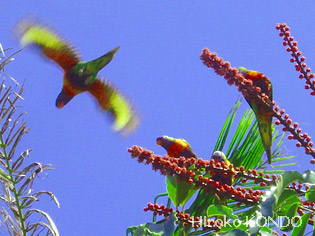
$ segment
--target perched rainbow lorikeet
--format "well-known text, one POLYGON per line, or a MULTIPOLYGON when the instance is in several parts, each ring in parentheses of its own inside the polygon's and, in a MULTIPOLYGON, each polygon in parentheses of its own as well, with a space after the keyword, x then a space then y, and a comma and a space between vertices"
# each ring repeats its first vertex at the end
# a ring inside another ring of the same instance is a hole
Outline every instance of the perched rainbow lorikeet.
MULTIPOLYGON (((231 175, 227 175, 226 177, 221 174, 217 173, 215 173, 211 178, 212 180, 220 182, 222 185, 226 184, 231 186, 233 184, 234 180, 233 176, 231 175)), ((230 163, 227 159, 224 153, 220 151, 215 151, 212 155, 211 159, 217 160, 219 162, 225 162, 225 163, 228 167, 230 164, 230 163)), ((227 199, 224 198, 224 195, 221 195, 215 194, 215 202, 214 200, 215 205, 227 205, 227 199)), ((218 219, 223 219, 222 216, 218 216, 218 219)))
MULTIPOLYGON (((249 95, 244 97, 254 112, 257 120, 260 134, 262 142, 268 158, 268 163, 271 164, 271 157, 272 135, 272 114, 266 110, 262 104, 258 102, 249 95)), ((239 67, 239 72, 242 73, 245 78, 252 81, 254 86, 261 88, 261 93, 265 93, 269 98, 268 103, 270 103, 273 99, 273 94, 271 81, 262 73, 255 71, 248 70, 243 67, 239 67)))
POLYGON ((46 27, 40 24, 26 21, 23 21, 19 24, 18 29, 21 34, 21 44, 24 45, 32 44, 40 48, 42 53, 48 58, 54 61, 64 70, 63 79, 63 87, 56 100, 56 105, 59 109, 66 105, 74 96, 86 91, 92 95, 97 100, 99 105, 104 112, 108 111, 114 120, 113 130, 117 131, 121 131, 124 133, 128 133, 132 131, 136 128, 138 121, 137 117, 128 100, 106 81, 97 77, 98 72, 112 60, 119 47, 117 47, 97 59, 86 62, 82 62, 75 49, 56 34, 46 27))
POLYGON ((177 139, 164 135, 164 136, 157 138, 156 143, 164 148, 169 156, 178 158, 181 156, 183 156, 187 158, 193 157, 197 158, 196 154, 193 151, 190 145, 186 140, 182 139, 177 139))
MULTIPOLYGON (((221 185, 228 184, 226 185, 231 185, 233 184, 233 180, 232 176, 229 176, 225 177, 220 174, 215 174, 210 178, 213 179, 215 181, 221 182, 223 184, 221 185)), ((220 151, 215 151, 212 155, 211 159, 217 160, 219 162, 225 162, 228 167, 230 165, 230 163, 227 159, 224 153, 220 151)))
MULTIPOLYGON (((184 206, 186 202, 190 199, 197 190, 193 184, 188 183, 184 181, 178 181, 176 177, 166 175, 166 179, 167 191, 169 196, 172 200, 176 208, 180 205, 184 206)), ((187 158, 191 158, 192 157, 197 158, 196 154, 193 151, 191 147, 187 141, 183 139, 176 139, 165 135, 161 137, 157 138, 156 143, 164 148, 169 156, 177 158, 183 156, 187 158)))

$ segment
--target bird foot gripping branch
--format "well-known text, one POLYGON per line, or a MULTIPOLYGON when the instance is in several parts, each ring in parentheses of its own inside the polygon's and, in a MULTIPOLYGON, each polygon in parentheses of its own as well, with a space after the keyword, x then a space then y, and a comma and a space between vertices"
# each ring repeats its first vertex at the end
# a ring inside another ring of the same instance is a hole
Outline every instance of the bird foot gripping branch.
POLYGON ((64 70, 63 81, 63 87, 56 100, 56 107, 61 108, 64 106, 76 95, 86 91, 92 95, 97 101, 99 105, 104 112, 108 111, 114 120, 113 130, 117 131, 121 131, 126 134, 134 130, 137 126, 138 122, 138 118, 129 101, 115 88, 107 81, 97 77, 98 72, 108 64, 114 57, 119 48, 117 47, 97 59, 86 62, 82 62, 75 49, 46 27, 40 24, 27 21, 22 21, 19 25, 19 31, 21 35, 21 44, 26 45, 32 44, 40 48, 42 53, 49 59, 54 61, 64 70))

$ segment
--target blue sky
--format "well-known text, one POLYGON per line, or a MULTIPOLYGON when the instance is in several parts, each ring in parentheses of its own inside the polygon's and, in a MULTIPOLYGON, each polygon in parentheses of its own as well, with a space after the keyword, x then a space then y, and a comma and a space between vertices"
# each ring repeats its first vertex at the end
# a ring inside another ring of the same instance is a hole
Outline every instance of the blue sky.
MULTIPOLYGON (((104 0, 86 1, 41 1, 37 0, 19 1, 4 1, 0 6, 1 42, 4 48, 13 48, 12 52, 20 48, 17 38, 13 34, 14 25, 24 16, 34 16, 51 26, 61 35, 73 43, 80 52, 84 60, 94 59, 117 46, 121 47, 114 60, 99 73, 113 83, 133 101, 141 116, 141 123, 138 130, 130 137, 124 139, 112 131, 108 118, 101 113, 88 94, 79 95, 59 111, 55 106, 55 100, 62 86, 62 71, 53 63, 47 61, 35 51, 28 48, 15 56, 15 61, 6 67, 6 72, 21 82, 25 79, 25 87, 23 107, 28 113, 25 118, 31 130, 21 143, 21 149, 34 148, 30 160, 53 164, 54 169, 42 180, 38 180, 35 190, 50 190, 56 195, 62 207, 58 209, 47 197, 35 206, 47 211, 55 222, 61 235, 123 235, 128 226, 149 222, 153 217, 141 209, 158 194, 165 191, 164 177, 152 171, 150 167, 139 164, 128 155, 127 148, 135 144, 142 146, 164 155, 165 151, 154 143, 156 138, 163 135, 186 139, 200 158, 209 159, 224 120, 239 94, 235 86, 229 87, 224 79, 216 75, 201 63, 199 56, 204 46, 216 52, 235 67, 241 66, 263 72, 272 80, 275 100, 288 112, 293 120, 299 122, 304 132, 314 135, 314 100, 304 88, 304 81, 300 81, 275 27, 276 23, 286 22, 291 28, 291 32, 296 39, 308 65, 314 68, 315 62, 313 39, 315 35, 314 2, 258 1, 133 1, 108 1, 104 0)), ((295 170, 303 171, 310 168, 310 156, 305 156, 302 149, 295 148, 295 142, 285 140, 285 154, 297 154, 295 170)), ((244 101, 239 117, 249 106, 244 101)))

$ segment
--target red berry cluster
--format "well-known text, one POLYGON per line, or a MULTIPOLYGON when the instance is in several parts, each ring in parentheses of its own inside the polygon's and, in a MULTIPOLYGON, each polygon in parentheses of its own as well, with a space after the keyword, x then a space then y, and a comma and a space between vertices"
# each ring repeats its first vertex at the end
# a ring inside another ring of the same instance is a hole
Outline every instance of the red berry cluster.
MULTIPOLYGON (((308 224, 311 225, 315 226, 314 225, 314 213, 312 213, 309 220, 308 219, 308 224)), ((299 208, 297 211, 302 217, 304 214, 303 210, 299 208)))
POLYGON ((315 210, 314 205, 315 207, 315 203, 314 202, 310 202, 304 201, 303 200, 302 205, 308 209, 312 210, 313 212, 315 210))
POLYGON ((303 184, 295 182, 293 182, 289 187, 290 189, 294 189, 297 193, 301 194, 305 194, 306 192, 310 187, 310 186, 303 184))
POLYGON ((314 225, 314 220, 315 206, 314 208, 315 204, 314 202, 312 202, 304 201, 301 197, 300 199, 302 206, 301 206, 297 209, 297 213, 301 216, 302 216, 306 213, 311 213, 310 218, 308 222, 308 224, 313 225, 314 225))
POLYGON ((240 167, 236 167, 235 169, 236 173, 237 171, 236 178, 240 178, 242 183, 246 183, 249 180, 253 180, 255 184, 260 183, 261 186, 272 185, 274 185, 276 180, 277 180, 277 176, 275 175, 269 176, 271 175, 267 174, 266 175, 262 172, 259 172, 258 174, 257 170, 254 170, 248 169, 246 172, 243 166, 240 167))
POLYGON ((162 204, 160 205, 156 204, 148 203, 148 206, 144 208, 144 211, 147 212, 148 210, 152 211, 155 216, 157 215, 162 216, 160 215, 164 215, 164 217, 168 217, 173 211, 173 209, 171 208, 167 208, 162 204))
POLYGON ((202 230, 219 230, 222 226, 222 222, 220 221, 208 219, 205 217, 201 218, 197 216, 191 216, 187 213, 182 213, 178 211, 176 211, 178 220, 182 222, 184 227, 193 227, 191 228, 197 229, 201 227, 204 229, 202 230))
MULTIPOLYGON (((314 158, 314 150, 313 146, 314 146, 313 142, 311 141, 311 137, 307 134, 309 133, 302 133, 302 129, 300 128, 298 128, 298 123, 294 122, 293 125, 289 125, 292 124, 292 120, 290 119, 288 114, 285 114, 284 117, 289 128, 287 127, 283 127, 282 131, 290 131, 292 135, 288 135, 288 139, 291 140, 298 140, 297 144, 296 142, 296 147, 300 147, 303 146, 306 154, 311 154, 314 158)), ((278 120, 276 120, 274 124, 279 125, 281 122, 278 120)), ((312 159, 310 163, 315 164, 315 159, 312 159)), ((283 114, 286 112, 282 109, 280 112, 281 115, 281 113, 283 114)), ((275 109, 275 110, 279 110, 276 106, 275 109)))
MULTIPOLYGON (((264 93, 260 93, 260 89, 254 86, 251 80, 246 80, 241 73, 238 73, 238 69, 230 67, 230 63, 226 62, 215 53, 206 48, 204 48, 201 53, 200 57, 203 62, 203 64, 210 68, 214 69, 217 74, 223 76, 227 81, 228 85, 236 85, 241 92, 245 95, 250 95, 254 99, 270 113, 273 117, 277 118, 275 125, 283 124, 283 131, 287 131, 291 133, 288 137, 290 139, 294 139, 298 141, 296 145, 298 147, 304 146, 305 153, 311 155, 315 158, 315 150, 313 147, 313 142, 311 142, 311 137, 306 133, 302 134, 302 130, 298 127, 298 123, 294 122, 290 119, 288 114, 285 114, 285 110, 276 105, 276 102, 274 101, 267 102, 269 98, 264 93)), ((315 159, 311 159, 311 164, 315 164, 315 159)))
MULTIPOLYGON (((188 183, 194 184, 196 188, 203 189, 209 193, 213 193, 223 198, 238 200, 238 206, 242 203, 247 204, 256 204, 264 193, 262 190, 254 190, 250 188, 243 188, 239 186, 234 186, 222 183, 224 181, 215 181, 199 171, 203 170, 212 176, 217 175, 227 178, 232 178, 241 179, 242 184, 248 181, 254 181, 254 183, 263 186, 275 185, 278 178, 277 175, 264 174, 263 172, 259 172, 250 169, 246 170, 243 166, 234 168, 233 164, 228 165, 224 162, 220 162, 214 158, 209 161, 206 161, 202 159, 188 158, 181 157, 177 158, 170 157, 167 155, 163 157, 155 154, 151 151, 147 150, 135 145, 127 150, 133 158, 137 158, 138 162, 152 165, 153 170, 159 170, 161 174, 166 175, 176 176, 179 181, 185 181, 188 183)), ((308 190, 309 186, 304 184, 293 182, 288 188, 293 189, 298 193, 304 195, 307 190, 308 190)))
POLYGON ((182 213, 178 211, 176 211, 178 220, 182 222, 184 227, 191 226, 196 229, 200 227, 201 227, 201 221, 199 224, 200 218, 198 217, 194 217, 194 219, 187 213, 182 213))
MULTIPOLYGON (((206 228, 209 229, 210 228, 216 230, 218 229, 220 223, 213 220, 206 219, 200 219, 200 217, 197 217, 191 216, 187 213, 183 213, 177 210, 176 211, 176 216, 178 220, 178 221, 182 222, 184 227, 190 226, 196 229, 201 227, 202 226, 203 226, 205 230, 206 228)), ((166 207, 162 204, 160 205, 156 204, 148 203, 147 207, 143 208, 145 212, 150 211, 152 211, 155 216, 157 215, 161 216, 162 215, 167 218, 170 214, 171 215, 174 210, 172 208, 168 208, 166 207)))
POLYGON ((205 170, 205 172, 211 175, 221 176, 224 178, 240 178, 248 180, 253 180, 257 183, 259 183, 263 186, 274 184, 277 177, 273 175, 271 180, 269 175, 264 175, 263 173, 259 173, 255 170, 251 170, 245 171, 245 167, 234 168, 232 164, 228 166, 225 162, 219 162, 213 159, 206 161, 201 159, 189 158, 174 158, 167 155, 163 157, 158 155, 154 155, 152 151, 149 151, 138 146, 132 146, 134 147, 128 149, 128 150, 133 158, 137 158, 138 162, 143 162, 146 164, 151 164, 153 170, 159 170, 161 174, 165 175, 176 176, 179 181, 185 181, 193 184, 198 188, 203 189, 207 192, 213 193, 223 198, 234 199, 240 203, 251 204, 255 204, 260 200, 261 196, 264 192, 262 191, 250 189, 246 189, 239 186, 235 187, 227 184, 223 184, 222 181, 216 181, 202 174, 199 170, 205 170))
POLYGON ((306 59, 298 49, 297 44, 298 46, 298 41, 294 41, 294 37, 292 37, 290 33, 290 28, 285 24, 287 23, 281 23, 283 24, 278 24, 276 25, 276 29, 280 31, 279 36, 283 38, 283 46, 287 47, 286 50, 291 53, 292 58, 290 60, 291 63, 296 63, 295 66, 296 71, 300 72, 299 78, 301 79, 305 78, 306 82, 305 89, 312 89, 311 93, 310 94, 314 96, 315 94, 315 79, 312 79, 315 77, 314 73, 309 73, 311 72, 311 68, 307 67, 306 63, 305 62, 306 59))

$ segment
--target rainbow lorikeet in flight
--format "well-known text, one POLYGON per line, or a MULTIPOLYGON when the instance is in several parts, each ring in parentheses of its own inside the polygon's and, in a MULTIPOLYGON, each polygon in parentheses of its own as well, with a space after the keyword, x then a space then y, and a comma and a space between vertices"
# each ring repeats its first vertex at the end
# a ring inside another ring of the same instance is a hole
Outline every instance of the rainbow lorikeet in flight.
POLYGON ((138 121, 137 117, 129 102, 125 97, 106 81, 97 77, 98 72, 110 62, 114 57, 119 48, 118 46, 97 59, 85 62, 82 62, 75 49, 45 26, 39 24, 24 21, 19 24, 19 30, 21 33, 21 44, 25 45, 32 44, 39 47, 44 55, 48 58, 54 61, 64 70, 63 79, 63 87, 56 100, 56 105, 59 109, 66 105, 74 96, 86 91, 90 94, 97 100, 99 105, 104 112, 108 111, 114 120, 113 130, 117 131, 121 131, 124 133, 128 133, 132 131, 136 128, 138 121))
MULTIPOLYGON (((261 102, 257 102, 257 101, 249 95, 244 97, 254 112, 257 120, 260 134, 262 142, 268 158, 268 163, 271 164, 271 157, 272 135, 272 114, 265 109, 261 102)), ((270 79, 268 78, 262 73, 255 71, 248 70, 243 67, 239 67, 239 71, 247 80, 251 80, 254 86, 261 88, 261 93, 265 93, 269 98, 268 102, 269 104, 273 100, 273 96, 272 85, 270 79)))
MULTIPOLYGON (((190 199, 197 190, 193 184, 188 183, 184 181, 180 181, 174 176, 166 175, 166 179, 167 191, 169 196, 172 200, 176 208, 180 205, 184 206, 186 202, 190 199)), ((197 159, 196 155, 187 141, 183 139, 176 139, 165 135, 161 137, 157 138, 156 143, 166 149, 168 155, 172 157, 178 158, 182 156, 189 158, 193 157, 197 159)))

